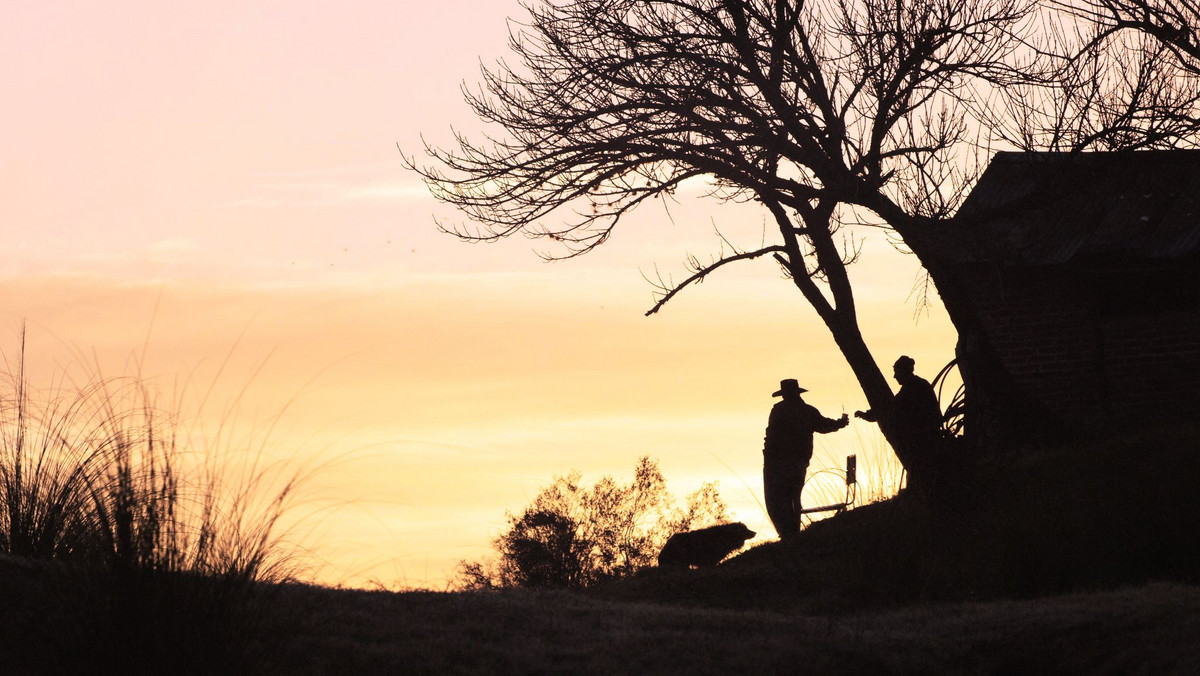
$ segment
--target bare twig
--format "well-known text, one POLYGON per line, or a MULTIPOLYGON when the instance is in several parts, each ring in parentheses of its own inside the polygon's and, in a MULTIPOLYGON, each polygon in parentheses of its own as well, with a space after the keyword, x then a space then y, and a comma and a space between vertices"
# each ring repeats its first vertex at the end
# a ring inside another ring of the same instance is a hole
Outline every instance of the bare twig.
POLYGON ((689 285, 702 282, 707 276, 719 268, 733 262, 754 259, 770 253, 780 253, 786 250, 778 244, 750 251, 740 251, 717 258, 707 265, 699 265, 695 258, 691 259, 692 274, 678 284, 665 280, 659 275, 656 280, 649 280, 662 294, 649 311, 644 314, 648 316, 656 313, 672 298, 689 285))

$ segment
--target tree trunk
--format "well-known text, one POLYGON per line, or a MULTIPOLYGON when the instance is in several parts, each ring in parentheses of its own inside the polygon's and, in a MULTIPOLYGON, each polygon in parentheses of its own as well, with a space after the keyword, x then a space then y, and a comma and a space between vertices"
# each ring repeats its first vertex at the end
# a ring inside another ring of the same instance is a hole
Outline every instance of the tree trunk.
POLYGON ((858 323, 853 294, 840 254, 832 239, 829 223, 836 205, 832 202, 822 202, 803 215, 819 260, 825 272, 833 302, 829 302, 819 289, 806 269, 790 223, 777 203, 771 204, 792 255, 790 259, 777 257, 788 269, 795 284, 824 322, 859 384, 871 410, 876 413, 880 430, 906 468, 911 465, 913 442, 904 438, 902 426, 895 425, 890 415, 895 397, 886 377, 863 338, 858 323))
POLYGON ((932 453, 934 449, 918 448, 924 441, 904 436, 911 427, 896 424, 891 414, 895 396, 887 379, 865 342, 852 313, 835 312, 834 316, 825 322, 841 352, 854 373, 867 400, 869 407, 875 414, 880 431, 904 467, 911 470, 915 458, 932 453))

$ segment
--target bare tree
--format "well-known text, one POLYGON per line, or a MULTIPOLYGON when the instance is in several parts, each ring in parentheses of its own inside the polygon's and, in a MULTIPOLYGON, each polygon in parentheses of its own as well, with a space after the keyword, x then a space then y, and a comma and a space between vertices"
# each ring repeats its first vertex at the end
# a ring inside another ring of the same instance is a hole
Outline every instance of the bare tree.
POLYGON ((1014 83, 984 105, 984 118, 994 136, 1019 149, 1034 151, 1126 150, 1194 145, 1200 99, 1200 69, 1195 32, 1200 26, 1196 3, 1161 0, 1050 0, 1041 13, 1043 30, 1031 37, 1031 47, 1040 59, 1042 76, 1014 83))
MULTIPOLYGON (((1095 96, 1066 92, 1088 75, 1084 69, 1074 73, 1039 40, 1048 10, 1034 0, 815 0, 576 0, 530 5, 530 22, 511 32, 511 48, 519 63, 484 69, 482 87, 465 93, 473 112, 503 132, 476 143, 460 135, 453 150, 426 147, 432 166, 407 159, 439 198, 463 210, 475 226, 444 228, 468 240, 492 240, 516 234, 546 238, 563 245, 552 257, 580 256, 603 243, 626 213, 649 200, 673 195, 682 182, 702 176, 713 184, 712 197, 758 203, 775 226, 771 239, 753 247, 726 246, 707 263, 690 256, 688 274, 680 283, 662 280, 652 314, 684 288, 730 263, 771 256, 825 323, 874 410, 888 411, 894 393, 861 334, 847 267, 857 255, 841 227, 868 211, 896 233, 929 271, 957 328, 982 341, 973 309, 955 291, 954 271, 937 263, 938 239, 986 160, 987 143, 1072 150, 1166 144, 1187 131, 1164 125, 1158 138, 1145 142, 1145 131, 1189 100, 1132 99, 1122 87, 1103 85, 1095 96), (1060 134, 1078 120, 1071 105, 1098 119, 1095 128, 1060 134), (1041 103, 1057 97, 1068 104, 1048 117, 1041 103)), ((903 462, 908 446, 883 415, 881 429, 903 462)), ((1147 91, 1163 85, 1160 79, 1147 82, 1147 91)))
POLYGON ((1193 0, 1064 0, 1051 3, 1064 12, 1081 20, 1093 30, 1088 40, 1089 45, 1100 44, 1123 32, 1140 33, 1152 37, 1185 68, 1200 75, 1200 4, 1193 0))

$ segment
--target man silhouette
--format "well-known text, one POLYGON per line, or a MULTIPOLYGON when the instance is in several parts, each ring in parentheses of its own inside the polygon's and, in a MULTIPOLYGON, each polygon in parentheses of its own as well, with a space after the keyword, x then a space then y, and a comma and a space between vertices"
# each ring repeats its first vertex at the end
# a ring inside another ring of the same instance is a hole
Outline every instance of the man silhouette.
MULTIPOLYGON (((909 485, 925 490, 931 473, 941 437, 942 414, 936 393, 929 382, 915 374, 915 362, 911 357, 901 355, 893 365, 895 379, 901 386, 884 421, 894 430, 897 442, 896 452, 908 473, 909 485)), ((871 422, 879 422, 882 415, 874 410, 856 411, 855 417, 871 422)))
POLYGON ((781 539, 791 538, 800 532, 800 498, 808 465, 813 452, 813 434, 834 432, 848 425, 849 419, 844 413, 839 419, 824 418, 816 408, 804 402, 800 395, 808 390, 800 387, 796 379, 784 379, 773 396, 782 398, 771 410, 764 442, 764 495, 768 515, 781 539))

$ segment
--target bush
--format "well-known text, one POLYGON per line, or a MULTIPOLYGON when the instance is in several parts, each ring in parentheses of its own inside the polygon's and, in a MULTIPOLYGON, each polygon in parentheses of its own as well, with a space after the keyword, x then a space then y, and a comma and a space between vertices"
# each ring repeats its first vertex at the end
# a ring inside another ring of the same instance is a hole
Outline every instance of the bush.
POLYGON ((464 589, 505 587, 542 588, 583 588, 631 574, 653 564, 665 541, 675 533, 726 521, 730 517, 714 483, 707 483, 688 496, 684 508, 675 507, 657 463, 648 457, 641 458, 635 468, 633 482, 622 485, 606 475, 588 489, 581 484, 581 473, 574 471, 541 490, 530 505, 518 515, 508 514, 509 528, 493 541, 499 559, 460 563, 455 586, 464 589))

